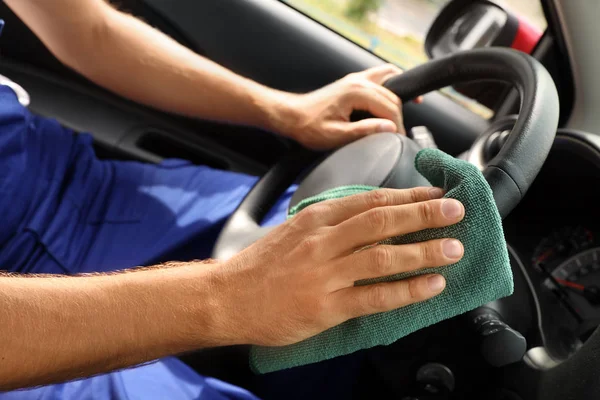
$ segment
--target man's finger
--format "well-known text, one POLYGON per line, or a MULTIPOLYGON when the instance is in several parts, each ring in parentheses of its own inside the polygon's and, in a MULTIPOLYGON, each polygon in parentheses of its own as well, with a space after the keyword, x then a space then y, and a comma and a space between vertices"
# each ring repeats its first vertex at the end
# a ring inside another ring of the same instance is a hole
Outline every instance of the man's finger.
MULTIPOLYGON (((402 73, 402 70, 392 65, 388 70, 387 74, 379 75, 379 73, 374 73, 373 78, 369 78, 369 80, 377 84, 397 97, 397 96, 383 86, 388 80, 397 75, 402 73)), ((419 96, 413 100, 413 102, 419 104, 423 102, 423 96, 419 96)))
POLYGON ((373 208, 406 204, 440 198, 444 195, 444 191, 440 188, 426 187, 419 187, 408 189, 380 189, 342 198, 327 201, 317 204, 322 207, 322 216, 320 216, 320 222, 324 225, 334 226, 348 219, 373 208))
POLYGON ((366 80, 365 83, 366 87, 371 89, 377 92, 388 99, 399 108, 402 106, 401 100, 398 96, 388 89, 379 84, 366 80))
MULTIPOLYGON (((380 66, 369 69, 359 73, 366 77, 369 80, 379 85, 383 85, 387 81, 393 77, 399 74, 403 73, 403 70, 393 64, 386 64, 380 66)), ((423 103, 423 96, 420 96, 412 101, 418 104, 423 103)))
POLYGON ((438 239, 424 242, 401 245, 382 245, 374 246, 339 259, 326 267, 331 277, 332 290, 337 290, 354 286, 355 281, 383 277, 425 268, 440 267, 458 262, 464 254, 464 249, 460 241, 453 239, 438 239))
POLYGON ((344 137, 346 137, 348 143, 369 135, 379 133, 397 133, 397 127, 395 123, 386 119, 370 118, 354 122, 340 122, 344 137))
POLYGON ((382 77, 380 81, 380 82, 377 83, 383 86, 388 80, 389 80, 395 76, 396 76, 403 72, 390 72, 390 73, 382 77))
MULTIPOLYGON (((397 74, 391 74, 388 76, 384 77, 380 86, 382 88, 387 91, 391 93, 395 96, 398 97, 397 95, 388 89, 384 86, 383 85, 385 82, 397 74)), ((423 102, 423 96, 419 96, 414 99, 411 101, 417 104, 419 104, 423 102)), ((402 106, 402 99, 400 99, 400 105, 398 106, 402 106)))
MULTIPOLYGON (((364 100, 356 99, 356 101, 360 101, 363 107, 367 107, 370 103, 373 109, 379 105, 377 103, 371 104, 372 101, 381 102, 381 99, 386 99, 389 103, 385 104, 387 112, 382 111, 378 114, 368 109, 365 110, 377 117, 386 118, 393 122, 396 126, 396 130, 381 130, 375 132, 397 132, 404 135, 406 134, 403 122, 402 105, 401 99, 389 90, 378 84, 372 83, 374 82, 365 81, 366 87, 356 95, 358 96, 362 96, 364 100), (365 106, 364 103, 365 101, 370 102, 365 106)), ((354 106, 355 108, 359 106, 354 106)))
POLYGON ((397 105, 386 97, 375 91, 364 87, 363 89, 355 90, 346 94, 346 99, 350 108, 354 110, 359 110, 366 111, 378 118, 387 119, 391 121, 395 124, 398 131, 404 130, 401 111, 397 105))
POLYGON ((359 74, 363 76, 369 80, 377 84, 382 84, 388 79, 392 76, 402 73, 401 69, 395 65, 391 64, 386 64, 371 68, 359 73, 359 74))
POLYGON ((445 279, 440 275, 423 275, 399 281, 352 287, 332 293, 328 296, 328 306, 331 310, 331 315, 335 315, 338 320, 333 322, 338 324, 350 319, 365 315, 389 311, 431 298, 441 293, 445 287, 445 279))
POLYGON ((459 201, 452 199, 440 199, 396 206, 374 208, 347 220, 332 228, 329 245, 335 254, 351 253, 365 246, 373 244, 392 237, 431 228, 445 227, 456 223, 463 219, 465 211, 463 206, 459 201))

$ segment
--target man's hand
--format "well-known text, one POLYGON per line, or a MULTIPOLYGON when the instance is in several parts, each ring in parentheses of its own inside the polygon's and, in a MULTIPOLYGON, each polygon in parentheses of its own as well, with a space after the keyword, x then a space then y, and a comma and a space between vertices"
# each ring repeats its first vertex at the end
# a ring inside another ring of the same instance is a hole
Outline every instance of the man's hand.
POLYGON ((124 368, 166 356, 208 347, 237 344, 284 345, 300 341, 354 317, 391 310, 435 296, 445 288, 445 282, 440 275, 430 274, 401 281, 354 287, 355 281, 454 263, 463 256, 463 246, 453 238, 399 246, 371 245, 389 237, 429 228, 451 225, 463 219, 464 208, 457 200, 441 199, 442 190, 429 188, 418 188, 409 190, 381 190, 312 205, 228 261, 211 263, 174 263, 126 272, 75 277, 0 275, 0 359, 0 391, 63 381, 124 368))
POLYGON ((446 226, 459 222, 464 217, 464 207, 457 200, 441 199, 442 190, 429 188, 418 188, 407 190, 380 190, 312 205, 236 256, 213 270, 215 305, 220 321, 216 331, 226 343, 245 343, 265 345, 285 345, 303 340, 354 317, 391 310, 430 298, 440 293, 446 287, 442 275, 420 276, 401 281, 354 287, 356 281, 455 263, 463 256, 462 243, 452 238, 397 246, 381 245, 365 247, 394 236, 426 229, 446 226))
POLYGON ((404 133, 400 99, 392 92, 381 85, 387 80, 402 72, 398 67, 388 64, 349 75, 331 84, 313 92, 301 95, 283 93, 274 109, 272 125, 275 130, 298 141, 307 147, 317 149, 326 149, 340 146, 370 134, 384 132, 397 132, 404 133), (376 117, 355 122, 350 122, 350 115, 355 110, 367 111, 376 117))

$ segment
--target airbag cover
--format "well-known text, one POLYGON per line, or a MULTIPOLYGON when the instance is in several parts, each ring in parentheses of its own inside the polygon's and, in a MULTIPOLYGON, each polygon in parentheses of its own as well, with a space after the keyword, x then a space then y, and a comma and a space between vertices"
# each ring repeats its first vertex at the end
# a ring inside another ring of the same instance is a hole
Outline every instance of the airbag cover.
POLYGON ((303 181, 291 200, 290 207, 293 207, 306 198, 314 196, 324 191, 335 187, 351 185, 361 185, 392 188, 407 188, 419 186, 430 186, 427 180, 418 173, 414 166, 415 157, 420 149, 416 143, 404 136, 394 133, 382 133, 368 136, 341 148, 332 154, 313 170, 303 181))

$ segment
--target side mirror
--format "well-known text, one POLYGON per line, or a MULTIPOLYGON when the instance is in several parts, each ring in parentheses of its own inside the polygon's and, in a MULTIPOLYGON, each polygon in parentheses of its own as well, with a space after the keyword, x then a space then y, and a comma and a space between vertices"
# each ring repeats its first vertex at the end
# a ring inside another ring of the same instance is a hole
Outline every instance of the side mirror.
MULTIPOLYGON (((541 37, 543 32, 522 18, 510 12, 498 4, 488 0, 452 0, 446 6, 442 8, 430 27, 425 39, 425 52, 430 59, 436 59, 460 51, 493 46, 510 47, 531 54, 541 37)), ((453 86, 460 93, 476 100, 490 109, 495 109, 497 101, 508 88, 505 84, 490 82, 481 83, 477 82, 453 86)))
POLYGON ((482 47, 498 46, 514 48, 530 54, 541 37, 542 32, 526 21, 497 4, 488 0, 455 0, 449 2, 436 17, 428 31, 425 42, 425 51, 429 58, 439 58, 454 52, 482 47))

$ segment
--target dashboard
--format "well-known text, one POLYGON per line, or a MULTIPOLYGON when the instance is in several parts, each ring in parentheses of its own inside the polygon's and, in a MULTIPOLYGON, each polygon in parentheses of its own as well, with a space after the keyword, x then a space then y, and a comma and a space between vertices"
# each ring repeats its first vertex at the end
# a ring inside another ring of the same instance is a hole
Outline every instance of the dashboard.
MULTIPOLYGON (((507 242, 519 260, 532 298, 528 300, 533 303, 537 321, 526 326, 530 347, 544 346, 552 359, 559 362, 566 359, 579 349, 600 323, 600 190, 600 157, 595 136, 579 132, 559 131, 550 155, 540 173, 522 202, 505 221, 504 226, 507 242)), ((522 298, 513 300, 516 306, 527 301, 522 298)))

